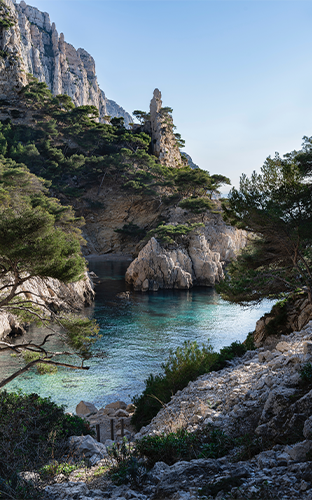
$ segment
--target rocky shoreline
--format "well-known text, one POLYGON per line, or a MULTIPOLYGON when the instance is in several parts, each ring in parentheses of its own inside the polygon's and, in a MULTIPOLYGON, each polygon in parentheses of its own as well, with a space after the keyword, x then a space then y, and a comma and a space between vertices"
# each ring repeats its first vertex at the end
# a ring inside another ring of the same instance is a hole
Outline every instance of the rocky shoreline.
MULTIPOLYGON (((66 284, 52 278, 47 278, 43 279, 35 277, 28 280, 17 290, 23 292, 25 296, 39 305, 43 306, 43 310, 45 315, 49 309, 54 312, 60 311, 73 312, 81 311, 86 306, 91 305, 95 295, 94 288, 92 281, 86 272, 84 278, 78 282, 66 284)), ((9 335, 20 335, 24 333, 24 325, 20 324, 17 318, 10 313, 0 312, 0 340, 9 335)))
MULTIPOLYGON (((239 446, 227 455, 217 459, 198 459, 187 462, 178 462, 170 466, 162 462, 157 462, 140 486, 116 486, 107 480, 101 489, 92 490, 92 479, 89 487, 83 482, 77 482, 77 475, 71 474, 69 482, 48 486, 45 498, 71 500, 101 499, 108 498, 122 500, 134 498, 142 500, 249 499, 310 500, 312 496, 312 395, 311 382, 303 384, 300 373, 312 360, 312 320, 302 330, 280 338, 271 348, 260 347, 230 362, 228 368, 203 375, 173 396, 171 400, 157 415, 148 426, 142 428, 134 438, 138 440, 145 436, 168 434, 182 427, 192 432, 210 425, 222 431, 233 438, 245 435, 253 436, 261 442, 262 449, 245 460, 238 460, 240 451, 239 446)), ((97 466, 103 466, 107 459, 103 456, 97 466)))

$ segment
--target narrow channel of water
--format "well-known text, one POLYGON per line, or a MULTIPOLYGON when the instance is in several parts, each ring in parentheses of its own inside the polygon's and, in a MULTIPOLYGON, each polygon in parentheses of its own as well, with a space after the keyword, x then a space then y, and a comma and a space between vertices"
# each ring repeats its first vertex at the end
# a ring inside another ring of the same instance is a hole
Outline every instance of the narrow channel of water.
MULTIPOLYGON (((94 305, 86 310, 87 314, 96 318, 101 328, 102 337, 93 347, 93 357, 88 361, 89 371, 75 371, 67 369, 60 369, 57 374, 38 376, 34 370, 19 377, 5 387, 8 391, 19 388, 26 392, 36 392, 43 396, 49 396, 59 404, 64 404, 69 411, 73 411, 80 400, 92 401, 98 408, 119 398, 129 403, 134 395, 140 393, 144 388, 144 381, 150 373, 158 373, 162 362, 166 359, 170 350, 182 345, 185 340, 195 340, 200 344, 210 341, 214 349, 218 350, 236 340, 244 341, 249 331, 254 330, 257 319, 272 307, 272 302, 264 301, 257 308, 246 308, 223 301, 213 289, 200 287, 187 291, 168 290, 145 294, 131 292, 130 300, 120 300, 115 296, 120 292, 126 290, 124 275, 129 262, 107 261, 93 260, 88 267, 99 276, 101 283, 96 285, 96 299, 94 305)), ((7 355, 1 359, 0 374, 1 379, 13 372, 18 366, 16 359, 7 355)), ((44 332, 40 329, 32 328, 29 334, 36 338, 41 338, 44 332)), ((61 348, 56 341, 54 347, 61 348)))

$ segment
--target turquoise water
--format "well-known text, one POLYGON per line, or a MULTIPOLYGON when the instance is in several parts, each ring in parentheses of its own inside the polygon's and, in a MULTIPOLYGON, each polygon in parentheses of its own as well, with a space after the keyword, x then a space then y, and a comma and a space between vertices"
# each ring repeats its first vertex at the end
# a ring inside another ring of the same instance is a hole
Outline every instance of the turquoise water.
MULTIPOLYGON (((89 267, 100 277, 100 284, 96 285, 96 299, 94 305, 85 311, 88 315, 96 318, 100 325, 102 337, 94 346, 93 351, 94 356, 86 364, 90 366, 90 371, 60 369, 57 374, 40 376, 32 371, 19 377, 5 387, 9 390, 20 388, 26 392, 36 392, 43 396, 50 396, 57 403, 64 404, 69 411, 73 411, 80 400, 92 401, 98 408, 119 398, 129 403, 132 396, 141 392, 144 388, 144 381, 150 373, 158 373, 162 362, 166 359, 170 350, 182 345, 185 340, 196 340, 199 344, 206 343, 209 339, 214 349, 218 350, 236 340, 244 341, 249 331, 254 330, 256 322, 262 314, 270 310, 273 302, 265 301, 257 308, 246 308, 223 301, 213 289, 200 287, 187 291, 161 291, 147 294, 131 292, 130 300, 121 300, 116 297, 117 293, 128 289, 123 278, 129 262, 105 261, 91 261, 89 267)), ((18 360, 7 355, 2 361, 0 372, 1 379, 13 372, 18 366, 18 360)), ((29 334, 37 339, 43 336, 44 330, 32 329, 29 334)), ((56 342, 51 346, 60 349, 61 345, 56 342)))

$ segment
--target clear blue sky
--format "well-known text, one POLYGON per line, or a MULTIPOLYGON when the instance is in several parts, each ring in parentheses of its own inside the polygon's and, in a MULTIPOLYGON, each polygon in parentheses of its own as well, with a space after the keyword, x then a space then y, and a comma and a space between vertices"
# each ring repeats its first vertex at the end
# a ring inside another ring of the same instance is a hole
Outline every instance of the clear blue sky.
POLYGON ((116 101, 131 113, 134 109, 148 110, 154 87, 161 89, 164 106, 172 106, 174 122, 186 143, 185 149, 199 166, 213 173, 221 173, 230 177, 237 186, 241 172, 249 174, 255 169, 259 170, 266 157, 278 151, 282 154, 300 147, 303 135, 312 135, 312 39, 311 35, 312 13, 312 2, 297 0, 198 0, 27 0, 29 4, 49 13, 59 32, 63 32, 67 42, 87 50, 95 59, 99 84, 109 98, 116 101))

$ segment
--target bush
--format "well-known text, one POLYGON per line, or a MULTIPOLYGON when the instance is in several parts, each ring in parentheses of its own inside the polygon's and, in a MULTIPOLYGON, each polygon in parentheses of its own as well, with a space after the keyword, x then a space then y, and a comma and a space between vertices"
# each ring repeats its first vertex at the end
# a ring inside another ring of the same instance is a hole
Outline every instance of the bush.
POLYGON ((11 497, 18 498, 35 498, 34 493, 30 494, 28 490, 18 477, 21 471, 37 470, 43 466, 52 459, 56 459, 61 457, 67 446, 66 441, 70 435, 91 434, 89 426, 82 418, 64 413, 64 407, 58 406, 48 398, 42 398, 36 394, 27 395, 20 393, 9 393, 3 390, 0 394, 0 493, 6 491, 11 491, 11 497))
POLYGON ((184 429, 180 429, 176 432, 173 432, 166 435, 154 436, 146 436, 136 443, 136 447, 139 454, 147 459, 147 464, 150 468, 159 460, 171 465, 179 461, 201 458, 218 458, 223 456, 231 450, 235 445, 235 441, 228 437, 224 432, 209 425, 205 428, 194 432, 189 432, 184 429))
POLYGON ((311 384, 312 382, 312 367, 311 363, 306 363, 302 368, 300 372, 300 377, 303 383, 311 384))
POLYGON ((173 353, 172 350, 166 363, 162 364, 163 373, 156 375, 151 374, 145 382, 146 387, 142 394, 134 397, 133 399, 136 409, 131 421, 137 430, 150 423, 152 419, 158 412, 164 404, 170 401, 171 396, 175 394, 178 390, 182 390, 191 381, 206 373, 224 368, 228 360, 232 360, 235 356, 241 356, 247 351, 247 347, 239 342, 233 342, 230 346, 222 348, 219 353, 212 352, 211 345, 199 347, 196 342, 187 341, 173 353))
POLYGON ((138 486, 140 485, 145 477, 147 471, 143 459, 138 457, 137 449, 124 438, 121 444, 117 443, 107 449, 110 458, 112 462, 112 465, 110 469, 110 475, 113 482, 119 485, 129 482, 138 486))
POLYGON ((149 238, 153 236, 160 239, 162 243, 169 244, 173 243, 180 238, 187 235, 199 227, 203 227, 205 225, 201 223, 195 223, 191 224, 179 224, 175 225, 169 224, 161 224, 156 228, 151 230, 146 234, 149 238))
POLYGON ((141 426, 148 424, 161 408, 163 403, 167 403, 173 394, 182 389, 192 380, 203 374, 208 372, 216 359, 217 354, 213 353, 210 345, 204 346, 200 349, 196 342, 186 341, 183 346, 178 348, 175 352, 171 351, 167 362, 162 364, 163 374, 153 375, 152 373, 145 382, 146 388, 141 396, 136 396, 133 400, 136 410, 132 418, 133 425, 139 430, 141 426))
POLYGON ((179 207, 189 210, 194 213, 197 214, 204 212, 213 208, 213 204, 211 200, 209 198, 195 197, 193 198, 188 198, 183 200, 179 203, 179 207))

